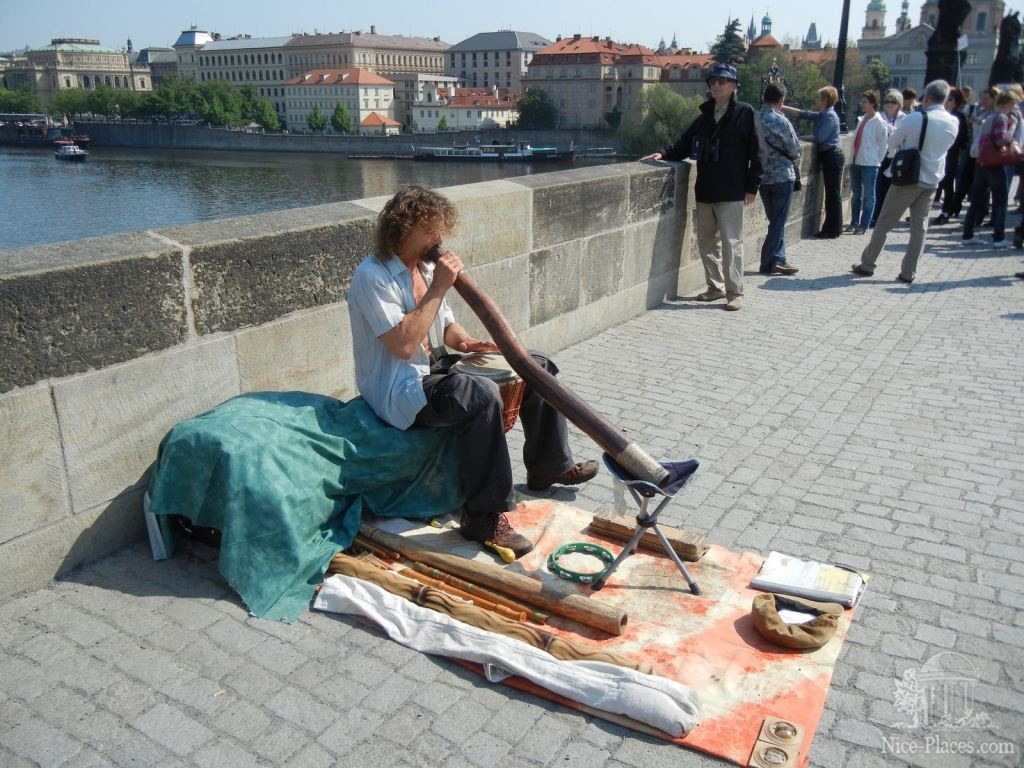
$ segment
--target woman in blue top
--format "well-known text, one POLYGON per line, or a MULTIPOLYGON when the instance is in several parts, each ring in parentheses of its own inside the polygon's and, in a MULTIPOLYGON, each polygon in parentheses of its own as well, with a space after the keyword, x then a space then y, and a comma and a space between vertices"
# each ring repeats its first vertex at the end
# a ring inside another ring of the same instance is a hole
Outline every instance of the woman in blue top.
POLYGON ((787 106, 783 106, 783 111, 789 115, 813 121, 814 125, 812 135, 823 177, 825 204, 825 215, 821 230, 815 235, 819 238, 836 238, 840 236, 843 224, 841 193, 841 182, 844 163, 844 157, 839 145, 840 120, 834 108, 838 100, 838 92, 833 86, 826 86, 817 91, 817 101, 818 111, 802 110, 787 106))

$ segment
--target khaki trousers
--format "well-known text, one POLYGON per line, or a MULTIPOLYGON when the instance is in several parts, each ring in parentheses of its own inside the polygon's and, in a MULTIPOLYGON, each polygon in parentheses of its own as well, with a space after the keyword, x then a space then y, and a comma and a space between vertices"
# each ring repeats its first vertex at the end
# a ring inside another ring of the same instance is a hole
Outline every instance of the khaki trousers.
POLYGON ((900 274, 910 280, 914 279, 918 262, 923 251, 928 223, 928 215, 935 188, 929 188, 916 185, 903 186, 891 185, 887 193, 870 240, 861 257, 861 266, 872 272, 889 233, 901 219, 909 207, 910 213, 910 239, 901 264, 900 274))
POLYGON ((729 299, 743 294, 743 251, 742 236, 744 204, 743 200, 717 203, 696 203, 695 218, 698 248, 705 272, 708 288, 724 291, 729 299))

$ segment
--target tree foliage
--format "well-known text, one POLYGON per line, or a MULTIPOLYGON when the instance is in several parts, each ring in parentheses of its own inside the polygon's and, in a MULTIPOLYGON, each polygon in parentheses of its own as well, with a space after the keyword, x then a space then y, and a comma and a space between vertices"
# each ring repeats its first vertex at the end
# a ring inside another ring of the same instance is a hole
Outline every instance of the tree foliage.
POLYGON ((353 125, 352 120, 343 103, 339 101, 336 105, 334 109, 330 120, 332 128, 339 133, 348 133, 352 131, 353 125))
POLYGON ((746 46, 740 33, 740 22, 738 18, 728 21, 722 34, 718 36, 715 43, 711 46, 710 52, 717 63, 728 63, 741 61, 746 53, 746 46))
POLYGON ((699 107, 703 100, 697 96, 683 98, 666 86, 660 84, 645 90, 641 96, 641 117, 637 119, 631 115, 624 119, 617 133, 619 144, 625 153, 639 155, 654 151, 663 146, 675 142, 683 131, 699 115, 699 107))
POLYGON ((446 116, 442 116, 439 121, 437 127, 438 131, 448 131, 449 127, 446 116))
POLYGON ((26 114, 44 113, 44 103, 34 88, 30 85, 11 90, 0 87, 0 112, 26 114))
POLYGON ((277 131, 281 129, 280 121, 277 113, 269 99, 264 97, 258 99, 254 107, 252 116, 254 121, 267 131, 277 131))
POLYGON ((526 129, 548 129, 557 127, 558 115, 558 110, 545 91, 537 89, 529 89, 520 96, 518 103, 519 116, 517 126, 526 129))
POLYGON ((318 132, 325 131, 327 123, 326 118, 319 104, 315 104, 313 112, 307 117, 307 126, 311 131, 318 132))

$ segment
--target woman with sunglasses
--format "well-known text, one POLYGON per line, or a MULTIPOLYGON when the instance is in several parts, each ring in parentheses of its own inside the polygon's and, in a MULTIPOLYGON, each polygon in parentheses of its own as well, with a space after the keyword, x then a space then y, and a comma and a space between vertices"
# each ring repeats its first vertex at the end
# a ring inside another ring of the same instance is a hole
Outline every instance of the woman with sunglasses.
MULTIPOLYGON (((903 109, 904 102, 901 92, 895 89, 889 89, 885 94, 881 116, 886 126, 887 133, 890 137, 899 124, 907 116, 903 109)), ((884 174, 892 162, 892 153, 887 153, 880 166, 876 181, 875 205, 869 227, 874 227, 891 183, 890 178, 884 174)))

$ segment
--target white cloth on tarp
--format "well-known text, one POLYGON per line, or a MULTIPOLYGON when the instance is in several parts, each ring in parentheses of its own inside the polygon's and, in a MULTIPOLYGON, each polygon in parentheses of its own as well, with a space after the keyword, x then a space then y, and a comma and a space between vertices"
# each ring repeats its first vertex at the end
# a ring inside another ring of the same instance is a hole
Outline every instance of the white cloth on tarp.
POLYGON ((623 715, 656 728, 673 737, 683 736, 698 723, 699 698, 690 688, 672 680, 599 661, 560 660, 519 640, 478 628, 395 595, 374 584, 355 578, 337 574, 326 579, 313 606, 322 611, 360 615, 379 625, 392 640, 422 652, 471 661, 483 665, 489 680, 499 680, 508 674, 514 674, 567 698, 603 711, 623 715))

